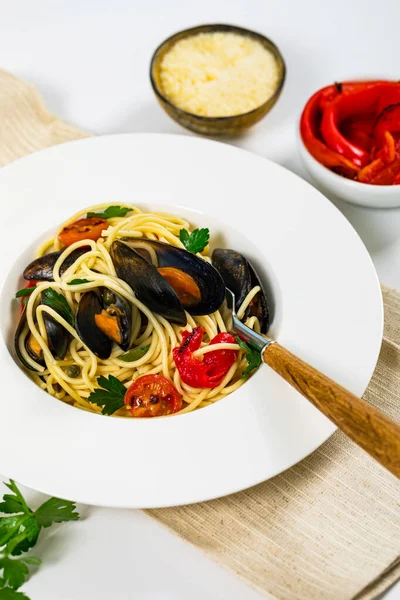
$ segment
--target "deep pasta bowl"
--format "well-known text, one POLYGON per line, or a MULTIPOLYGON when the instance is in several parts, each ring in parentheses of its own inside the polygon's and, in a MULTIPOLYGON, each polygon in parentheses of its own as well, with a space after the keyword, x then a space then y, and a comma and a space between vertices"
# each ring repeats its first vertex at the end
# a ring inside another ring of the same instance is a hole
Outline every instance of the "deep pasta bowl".
POLYGON ((364 246, 346 219, 314 188, 286 170, 262 158, 236 148, 201 139, 167 135, 133 134, 94 138, 66 144, 29 156, 4 168, 0 174, 0 193, 7 196, 3 218, 0 311, 2 382, 0 417, 4 425, 0 439, 0 473, 43 492, 91 504, 126 507, 150 507, 178 505, 210 499, 252 486, 292 466, 322 444, 335 431, 332 424, 268 368, 259 369, 241 388, 214 404, 191 413, 156 419, 123 419, 103 416, 74 408, 45 393, 26 376, 16 362, 12 344, 19 307, 13 296, 21 283, 21 271, 31 259, 39 240, 79 210, 96 203, 127 204, 178 215, 198 227, 209 227, 216 246, 236 249, 250 259, 266 286, 274 307, 271 334, 279 338, 289 349, 359 396, 364 392, 375 367, 382 335, 382 302, 375 270, 364 246), (199 164, 208 176, 198 178, 199 164), (228 200, 231 210, 225 213, 228 200))
POLYGON ((168 115, 183 127, 204 135, 230 135, 240 133, 260 121, 272 108, 277 101, 283 88, 286 72, 285 62, 279 49, 269 38, 253 31, 232 25, 218 24, 209 24, 195 27, 178 32, 161 43, 152 56, 150 67, 150 79, 152 87, 158 101, 168 115), (167 52, 179 41, 201 33, 212 33, 215 32, 224 32, 235 33, 256 40, 274 56, 278 70, 278 83, 274 93, 262 104, 251 111, 231 116, 221 117, 211 117, 194 114, 179 108, 166 97, 161 84, 160 69, 162 61, 167 52))

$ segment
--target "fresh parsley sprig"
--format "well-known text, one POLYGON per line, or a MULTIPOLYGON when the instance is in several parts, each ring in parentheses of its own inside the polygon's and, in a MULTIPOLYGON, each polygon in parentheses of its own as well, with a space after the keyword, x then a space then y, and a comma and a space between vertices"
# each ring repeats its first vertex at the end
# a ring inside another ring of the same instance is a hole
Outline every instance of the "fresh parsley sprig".
POLYGON ((3 500, 0 504, 0 513, 7 515, 0 518, 0 600, 17 600, 28 599, 23 593, 15 591, 25 582, 29 574, 29 566, 40 564, 40 559, 33 556, 16 558, 33 547, 36 543, 42 528, 48 527, 55 523, 79 520, 79 515, 76 511, 76 505, 72 502, 53 497, 46 501, 35 511, 28 506, 22 494, 13 480, 6 484, 12 493, 3 495, 3 500))
POLYGON ((107 378, 101 375, 97 380, 97 384, 103 389, 96 389, 88 396, 88 401, 102 407, 102 414, 106 415, 110 415, 120 408, 124 407, 124 398, 126 391, 125 387, 117 378, 110 374, 107 378))
POLYGON ((242 375, 242 378, 246 377, 250 373, 255 369, 260 366, 261 362, 262 362, 261 357, 261 353, 250 345, 245 342, 237 335, 235 335, 236 340, 239 345, 242 349, 246 351, 245 357, 247 361, 247 366, 242 375))
POLYGON ((65 297, 57 292, 53 288, 48 288, 43 291, 42 296, 42 303, 52 308, 62 317, 73 327, 74 325, 74 321, 70 307, 65 297))
POLYGON ((118 357, 121 360, 125 362, 131 362, 139 359, 145 355, 149 349, 151 347, 148 345, 143 347, 139 347, 139 346, 129 351, 125 354, 118 357))
POLYGON ((113 206, 109 206, 102 212, 87 212, 87 218, 98 217, 98 218, 107 219, 118 217, 125 217, 127 213, 133 210, 133 209, 129 207, 113 206))
POLYGON ((28 297, 36 288, 38 286, 33 286, 31 287, 23 288, 18 291, 17 292, 15 295, 16 298, 24 297, 28 297))
POLYGON ((69 282, 68 281, 68 285, 78 285, 82 284, 89 283, 89 280, 85 279, 81 279, 77 278, 75 279, 74 279, 69 282))
POLYGON ((179 233, 180 240, 184 246, 186 250, 190 252, 195 254, 201 252, 208 245, 209 241, 210 234, 208 228, 204 228, 200 229, 196 229, 190 234, 186 229, 181 229, 179 233))

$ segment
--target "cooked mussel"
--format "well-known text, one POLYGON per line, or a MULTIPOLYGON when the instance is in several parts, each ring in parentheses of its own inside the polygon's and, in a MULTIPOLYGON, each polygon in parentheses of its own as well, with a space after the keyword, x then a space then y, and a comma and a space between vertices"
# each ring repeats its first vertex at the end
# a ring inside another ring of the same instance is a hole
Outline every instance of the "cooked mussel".
MULTIPOLYGON (((172 290, 178 298, 181 308, 193 315, 203 315, 210 314, 218 310, 224 300, 225 288, 222 278, 210 263, 187 251, 159 241, 130 237, 113 243, 111 251, 115 267, 118 273, 120 255, 124 254, 124 270, 128 272, 129 280, 125 279, 143 302, 153 310, 171 320, 172 290), (121 250, 122 245, 127 245, 136 255, 135 257, 127 252, 121 250), (166 297, 161 300, 158 295, 160 287, 166 297), (152 301, 156 289, 156 302, 150 305, 150 296, 152 301), (136 271, 139 262, 141 273, 138 279, 136 271), (140 260, 137 255, 146 260, 147 264, 140 260), (146 285, 142 286, 144 276, 146 285), (160 274, 164 282, 159 278, 160 274), (165 281, 170 285, 167 287, 165 281)), ((174 307, 178 306, 174 296, 174 307)), ((124 279, 121 268, 121 278, 124 279)))
MULTIPOLYGON (((21 316, 16 332, 14 340, 14 345, 17 356, 24 366, 31 370, 35 370, 30 364, 26 362, 22 353, 20 345, 22 339, 26 351, 33 360, 42 366, 45 366, 42 349, 36 339, 29 330, 25 309, 21 316)), ((67 351, 70 339, 70 335, 68 331, 49 314, 43 312, 43 319, 45 326, 47 337, 48 345, 51 352, 57 359, 63 359, 67 351)))
POLYGON ((269 310, 266 295, 264 289, 258 276, 254 269, 247 259, 240 253, 230 249, 218 249, 213 250, 212 259, 212 263, 222 276, 225 286, 231 290, 235 295, 236 305, 236 310, 238 311, 243 302, 253 287, 260 286, 261 290, 251 301, 244 314, 243 320, 245 321, 248 317, 255 316, 259 319, 261 333, 268 333, 270 323, 269 310))
POLYGON ((129 303, 120 295, 106 288, 100 288, 95 290, 91 290, 83 294, 80 300, 76 316, 76 329, 80 337, 92 352, 102 359, 108 358, 111 353, 113 342, 117 343, 124 351, 129 349, 131 331, 132 327, 132 312, 129 303))
POLYGON ((138 299, 142 302, 152 311, 162 316, 172 322, 184 326, 187 322, 185 312, 177 295, 168 282, 157 270, 151 263, 140 254, 125 243, 120 241, 113 241, 111 248, 111 255, 118 277, 127 282, 136 294, 138 299))
MULTIPOLYGON (((44 255, 32 261, 25 269, 22 276, 27 280, 53 281, 53 268, 62 253, 62 250, 57 252, 52 252, 44 255)), ((84 247, 78 248, 71 253, 63 262, 60 268, 60 273, 61 275, 81 256, 90 250, 89 245, 84 247)))

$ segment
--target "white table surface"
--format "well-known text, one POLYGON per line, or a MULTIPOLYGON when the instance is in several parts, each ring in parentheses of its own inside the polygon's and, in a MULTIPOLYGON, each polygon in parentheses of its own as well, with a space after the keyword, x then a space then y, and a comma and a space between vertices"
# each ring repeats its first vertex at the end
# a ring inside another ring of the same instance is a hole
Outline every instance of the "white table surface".
MULTIPOLYGON (((0 66, 36 84, 53 112, 82 128, 97 134, 121 132, 172 132, 187 134, 165 115, 154 99, 148 76, 150 55, 161 40, 179 29, 206 22, 227 22, 255 29, 271 37, 281 47, 288 69, 287 81, 279 103, 265 120, 245 136, 235 139, 232 143, 269 158, 307 178, 299 159, 295 138, 295 124, 302 106, 313 91, 325 84, 356 76, 386 76, 399 79, 398 63, 400 8, 399 0, 336 0, 328 3, 317 0, 185 0, 36 0, 0 1, 0 66)), ((134 599, 147 600, 261 600, 261 596, 193 548, 168 532, 139 511, 115 510, 82 507, 83 521, 45 531, 36 552, 43 560, 43 566, 22 589, 34 600, 134 599)), ((400 210, 372 210, 355 207, 336 202, 360 234, 371 254, 382 282, 400 289, 400 210)), ((400 588, 398 584, 385 596, 385 600, 400 598, 400 588)), ((34 500, 38 495, 31 491, 30 495, 34 500)))

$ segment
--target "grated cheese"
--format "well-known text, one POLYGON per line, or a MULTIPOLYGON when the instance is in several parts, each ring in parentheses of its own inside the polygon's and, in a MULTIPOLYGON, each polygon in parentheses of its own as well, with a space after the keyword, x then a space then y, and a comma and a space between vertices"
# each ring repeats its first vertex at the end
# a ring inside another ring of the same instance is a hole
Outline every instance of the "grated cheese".
POLYGON ((178 107, 193 114, 216 117, 237 115, 253 110, 265 102, 276 90, 279 80, 279 71, 274 55, 259 42, 251 38, 233 33, 201 33, 179 41, 165 54, 160 66, 160 79, 162 91, 168 100, 178 107))

